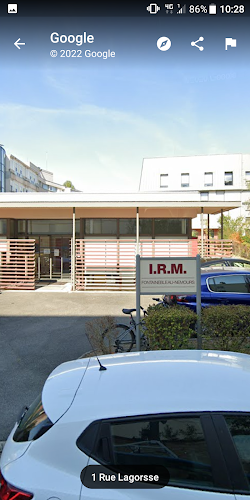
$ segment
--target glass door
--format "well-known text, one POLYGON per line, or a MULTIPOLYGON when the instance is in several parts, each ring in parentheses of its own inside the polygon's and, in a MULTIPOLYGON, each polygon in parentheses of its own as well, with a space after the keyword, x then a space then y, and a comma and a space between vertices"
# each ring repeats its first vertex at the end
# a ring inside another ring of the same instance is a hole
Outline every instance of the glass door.
POLYGON ((48 278, 51 274, 51 266, 50 259, 51 255, 50 242, 50 236, 40 236, 40 277, 44 278, 44 277, 48 278))

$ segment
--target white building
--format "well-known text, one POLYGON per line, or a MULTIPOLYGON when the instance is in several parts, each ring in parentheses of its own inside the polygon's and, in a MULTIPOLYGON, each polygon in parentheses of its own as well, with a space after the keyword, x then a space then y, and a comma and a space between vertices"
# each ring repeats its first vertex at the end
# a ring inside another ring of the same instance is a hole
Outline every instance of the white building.
POLYGON ((6 192, 38 192, 42 191, 63 192, 66 190, 65 186, 54 182, 53 179, 53 173, 46 170, 44 170, 30 162, 29 165, 12 155, 9 156, 5 155, 5 188, 6 192))
MULTIPOLYGON (((214 201, 223 201, 228 202, 235 199, 240 199, 241 204, 240 208, 235 209, 230 212, 230 216, 235 218, 239 216, 249 218, 248 201, 250 198, 250 192, 248 186, 250 179, 250 154, 221 154, 216 155, 181 157, 149 158, 143 160, 139 190, 142 192, 157 192, 166 193, 166 199, 175 192, 177 197, 178 201, 184 200, 187 193, 199 192, 200 201, 204 201, 204 213, 206 213, 205 207, 207 202, 214 201)), ((216 232, 218 228, 218 216, 210 215, 209 227, 216 232)), ((192 228, 199 231, 201 226, 200 219, 200 215, 192 221, 192 228)))

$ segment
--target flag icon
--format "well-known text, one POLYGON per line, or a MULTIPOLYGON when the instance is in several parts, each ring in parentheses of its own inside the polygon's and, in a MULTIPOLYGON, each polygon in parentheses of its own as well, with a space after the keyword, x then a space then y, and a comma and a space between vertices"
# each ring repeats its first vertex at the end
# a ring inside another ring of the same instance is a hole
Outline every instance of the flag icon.
POLYGON ((235 47, 236 47, 236 39, 230 38, 225 38, 225 49, 226 51, 228 46, 235 47))

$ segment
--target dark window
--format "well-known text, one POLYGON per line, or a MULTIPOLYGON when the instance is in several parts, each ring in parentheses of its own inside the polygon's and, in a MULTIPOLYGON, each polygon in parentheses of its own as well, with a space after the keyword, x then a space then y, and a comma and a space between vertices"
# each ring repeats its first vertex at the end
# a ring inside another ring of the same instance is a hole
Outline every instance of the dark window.
POLYGON ((110 424, 112 449, 114 456, 114 465, 148 465, 152 464, 159 465, 166 467, 170 475, 169 486, 180 486, 194 488, 210 488, 214 486, 210 458, 205 440, 201 423, 199 417, 177 418, 157 418, 139 420, 121 421, 110 424))
POLYGON ((181 187, 189 187, 189 173, 182 173, 181 176, 181 187))
POLYGON ((211 291, 225 293, 225 292, 238 293, 250 293, 250 275, 239 275, 229 274, 231 275, 217 276, 212 278, 208 278, 208 287, 211 291))
POLYGON ((209 199, 209 192, 200 192, 200 200, 203 201, 208 201, 209 199))
POLYGON ((51 428, 53 424, 50 420, 46 414, 42 404, 41 395, 39 395, 34 401, 23 415, 13 436, 13 440, 17 442, 21 442, 35 440, 42 436, 45 432, 51 428))
POLYGON ((224 177, 224 184, 227 185, 233 185, 233 172, 231 171, 229 172, 225 172, 224 177))
POLYGON ((94 448, 97 434, 100 425, 100 421, 95 421, 90 424, 83 432, 79 437, 76 442, 77 445, 79 449, 89 456, 92 456, 92 452, 94 448))
MULTIPOLYGON (((136 234, 136 220, 134 219, 119 219, 119 234, 122 236, 128 235, 129 236, 135 236, 136 234)), ((139 219, 139 230, 140 236, 144 236, 143 235, 147 236, 152 236, 152 219, 139 219)))
POLYGON ((250 171, 245 171, 245 178, 246 182, 249 182, 250 180, 250 171))
POLYGON ((18 220, 18 235, 25 235, 26 233, 26 220, 18 220))
POLYGON ((134 219, 119 219, 119 231, 120 235, 131 235, 135 236, 136 232, 136 220, 134 219))
POLYGON ((160 174, 160 187, 164 187, 167 188, 168 186, 168 174, 160 174))
MULTIPOLYGON (((67 220, 28 220, 28 235, 51 235, 55 234, 60 235, 72 235, 73 227, 73 223, 71 219, 67 220)), ((78 218, 76 221, 76 234, 79 235, 80 233, 80 221, 78 218)))
POLYGON ((232 437, 240 459, 245 473, 250 484, 250 416, 238 415, 227 417, 225 415, 225 419, 232 437))
POLYGON ((116 235, 117 233, 117 220, 115 219, 85 219, 85 234, 88 235, 116 235))
POLYGON ((7 232, 7 220, 5 219, 0 219, 0 235, 2 236, 6 236, 7 232))
POLYGON ((211 172, 205 172, 204 175, 204 186, 213 186, 213 173, 211 172))
POLYGON ((155 219, 155 234, 156 236, 165 235, 186 235, 187 233, 187 223, 186 219, 155 219))

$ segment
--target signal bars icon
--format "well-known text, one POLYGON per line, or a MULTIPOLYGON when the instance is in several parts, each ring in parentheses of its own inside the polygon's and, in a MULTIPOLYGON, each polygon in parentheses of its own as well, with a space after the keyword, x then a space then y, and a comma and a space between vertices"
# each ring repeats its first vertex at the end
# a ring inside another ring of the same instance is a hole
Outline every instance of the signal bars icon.
POLYGON ((186 4, 181 7, 181 4, 177 4, 177 6, 179 10, 178 9, 177 14, 185 14, 186 12, 186 4))

